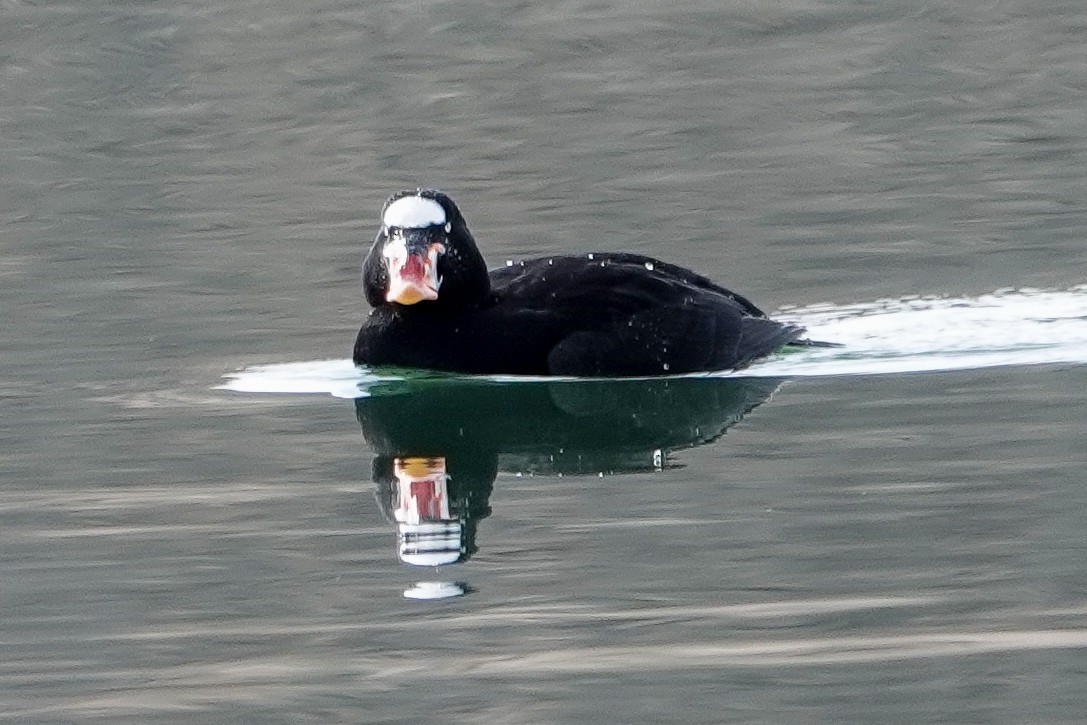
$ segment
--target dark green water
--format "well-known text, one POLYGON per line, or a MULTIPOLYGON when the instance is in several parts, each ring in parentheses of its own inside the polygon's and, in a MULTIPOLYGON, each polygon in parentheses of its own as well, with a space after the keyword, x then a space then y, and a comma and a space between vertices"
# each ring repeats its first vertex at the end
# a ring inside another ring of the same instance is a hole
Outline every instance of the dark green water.
POLYGON ((356 271, 384 196, 401 186, 438 185, 457 197, 491 263, 526 254, 621 249, 664 257, 727 283, 765 307, 926 295, 973 296, 1006 287, 1069 288, 1087 279, 1085 8, 1074 2, 872 4, 756 1, 739 3, 345 3, 6 3, 0 10, 0 719, 14 722, 889 723, 1079 723, 1087 709, 1087 367, 1073 363, 894 375, 793 378, 736 423, 734 380, 705 383, 655 409, 632 392, 536 397, 540 390, 430 409, 475 426, 474 457, 497 456, 470 560, 437 574, 398 562, 395 526, 384 519, 372 468, 385 452, 358 420, 372 402, 220 391, 223 375, 249 365, 346 357, 365 310, 356 271), (606 425, 533 415, 572 457, 558 461, 505 414, 516 410, 594 414, 613 402, 620 413, 606 425), (671 433, 663 466, 653 466, 652 435, 628 449, 611 445, 626 403, 671 433), (416 580, 466 581, 471 595, 422 603, 401 596, 416 580))

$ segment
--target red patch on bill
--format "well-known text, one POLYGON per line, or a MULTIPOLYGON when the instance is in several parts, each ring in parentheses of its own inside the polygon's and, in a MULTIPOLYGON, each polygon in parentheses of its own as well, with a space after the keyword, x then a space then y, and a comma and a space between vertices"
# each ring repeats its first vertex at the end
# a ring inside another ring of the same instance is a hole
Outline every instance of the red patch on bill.
POLYGON ((426 275, 426 269, 425 258, 421 255, 411 254, 407 258, 399 273, 402 278, 409 281, 422 283, 426 275))

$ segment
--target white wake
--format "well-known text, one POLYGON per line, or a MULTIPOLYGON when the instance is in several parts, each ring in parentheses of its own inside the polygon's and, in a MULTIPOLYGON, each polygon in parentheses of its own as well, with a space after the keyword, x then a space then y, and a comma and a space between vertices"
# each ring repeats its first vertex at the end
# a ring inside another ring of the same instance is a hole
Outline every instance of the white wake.
MULTIPOLYGON (((840 305, 823 304, 785 310, 772 317, 805 326, 808 338, 839 343, 842 347, 791 349, 741 371, 700 374, 712 377, 775 377, 867 375, 953 370, 984 367, 1087 363, 1087 284, 1063 291, 1003 290, 974 298, 915 298, 840 305)), ((230 375, 221 388, 241 392, 276 393, 324 393, 346 398, 364 397, 373 384, 402 378, 378 375, 357 368, 347 359, 252 366, 230 375)), ((540 380, 501 375, 491 379, 503 381, 540 380)))

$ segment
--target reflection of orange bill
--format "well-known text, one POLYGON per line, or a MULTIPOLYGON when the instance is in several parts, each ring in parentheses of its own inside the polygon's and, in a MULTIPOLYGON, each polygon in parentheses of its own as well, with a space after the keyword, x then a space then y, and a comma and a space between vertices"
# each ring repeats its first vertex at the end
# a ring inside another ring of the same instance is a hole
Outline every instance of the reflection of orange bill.
POLYGON ((416 524, 424 522, 438 522, 455 520, 451 514, 448 493, 448 479, 444 457, 427 458, 423 457, 394 458, 394 474, 398 481, 398 506, 394 513, 396 520, 401 523, 416 524))

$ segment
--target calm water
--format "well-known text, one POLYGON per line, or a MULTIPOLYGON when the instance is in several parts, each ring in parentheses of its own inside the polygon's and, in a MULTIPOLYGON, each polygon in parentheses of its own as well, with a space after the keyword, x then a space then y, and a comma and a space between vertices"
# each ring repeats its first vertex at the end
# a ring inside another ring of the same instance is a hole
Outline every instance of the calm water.
POLYGON ((1082 344, 1087 225, 1087 11, 1080 2, 934 3, 800 2, 685 3, 273 2, 25 3, 0 4, 0 720, 16 722, 883 723, 1078 723, 1087 709, 1087 360, 1082 344), (604 385, 359 379, 342 365, 365 311, 356 271, 382 199, 395 188, 434 184, 455 195, 491 262, 544 252, 622 249, 670 258, 817 325, 853 309, 845 331, 864 355, 764 368, 761 377, 604 385), (471 525, 469 560, 435 572, 399 561, 391 453, 444 457, 471 525), (461 582, 468 596, 417 602, 402 595, 418 581, 461 582), (936 316, 870 317, 934 295, 936 316), (217 387, 242 368, 258 375, 251 393, 217 387), (344 383, 370 397, 342 399, 344 383), (958 366, 932 362, 982 353, 958 366))

